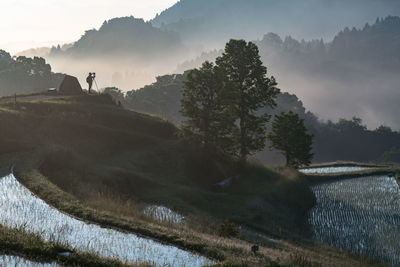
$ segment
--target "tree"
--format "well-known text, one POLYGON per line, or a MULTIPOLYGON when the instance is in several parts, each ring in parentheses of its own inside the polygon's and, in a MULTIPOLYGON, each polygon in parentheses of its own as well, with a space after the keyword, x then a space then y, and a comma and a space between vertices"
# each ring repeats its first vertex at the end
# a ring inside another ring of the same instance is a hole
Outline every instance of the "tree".
POLYGON ((348 133, 357 133, 362 132, 367 130, 367 128, 366 126, 362 124, 362 119, 357 117, 354 117, 350 120, 344 119, 342 118, 337 122, 335 126, 336 128, 339 132, 348 133))
POLYGON ((193 139, 200 143, 206 153, 213 152, 218 148, 224 151, 228 150, 231 146, 227 144, 229 140, 228 136, 230 132, 231 125, 233 125, 234 120, 228 111, 229 107, 226 100, 228 95, 224 93, 223 79, 219 70, 215 67, 213 63, 206 61, 200 69, 195 69, 188 71, 182 94, 181 105, 181 114, 188 119, 183 122, 183 131, 186 138, 193 139))
POLYGON ((271 141, 270 147, 282 151, 282 153, 286 158, 286 165, 297 168, 302 165, 310 165, 313 155, 311 152, 312 149, 313 135, 307 134, 307 130, 304 124, 304 120, 299 117, 296 113, 290 111, 286 113, 284 111, 278 115, 276 115, 272 124, 272 129, 267 138, 271 141))
POLYGON ((267 106, 272 107, 276 106, 275 99, 280 90, 276 88, 277 83, 273 77, 269 78, 266 76, 267 70, 260 59, 258 47, 254 43, 241 40, 230 40, 226 45, 223 55, 216 59, 216 64, 223 74, 225 81, 224 85, 228 88, 232 97, 230 101, 231 109, 236 119, 233 135, 234 143, 238 144, 237 153, 242 163, 245 162, 248 155, 261 150, 265 147, 266 137, 266 124, 269 120, 270 116, 266 114, 256 114, 261 108, 267 106))

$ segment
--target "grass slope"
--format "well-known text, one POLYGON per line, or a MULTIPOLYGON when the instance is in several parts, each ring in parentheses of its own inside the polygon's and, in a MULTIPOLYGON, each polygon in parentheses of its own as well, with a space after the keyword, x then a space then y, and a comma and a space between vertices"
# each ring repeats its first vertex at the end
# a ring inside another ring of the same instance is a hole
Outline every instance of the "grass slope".
POLYGON ((285 169, 271 170, 252 164, 227 189, 220 189, 214 184, 226 178, 238 176, 232 164, 224 160, 203 162, 196 149, 178 139, 179 130, 173 125, 158 118, 126 110, 115 105, 109 95, 85 96, 76 97, 41 99, 18 102, 16 106, 12 103, 0 103, 0 168, 3 172, 12 163, 16 164, 16 175, 26 186, 48 203, 63 211, 85 220, 126 231, 130 231, 201 253, 218 260, 239 265, 266 265, 273 259, 287 265, 300 260, 304 262, 318 261, 333 266, 359 263, 362 259, 337 252, 328 248, 315 247, 311 242, 303 241, 309 232, 306 222, 307 212, 316 201, 304 178, 293 171, 285 169), (182 225, 162 224, 144 216, 141 211, 147 202, 165 205, 185 215, 189 219, 182 225), (244 226, 238 239, 222 238, 217 235, 220 222, 226 218, 244 226), (262 244, 259 255, 253 255, 250 251, 251 242, 262 244), (268 239, 252 232, 247 227, 265 233, 278 239, 272 242, 268 239), (302 241, 301 246, 280 239, 302 241), (306 255, 313 260, 304 259, 301 255, 306 255))
POLYGON ((0 226, 0 254, 13 255, 21 256, 25 258, 39 262, 48 262, 55 261, 60 264, 68 266, 96 266, 100 267, 115 266, 129 266, 117 260, 113 259, 104 259, 90 253, 81 253, 71 249, 68 245, 56 243, 51 243, 43 241, 43 239, 36 235, 27 233, 22 229, 11 229, 6 227, 0 226), (61 254, 64 252, 69 252, 72 253, 68 256, 61 254))

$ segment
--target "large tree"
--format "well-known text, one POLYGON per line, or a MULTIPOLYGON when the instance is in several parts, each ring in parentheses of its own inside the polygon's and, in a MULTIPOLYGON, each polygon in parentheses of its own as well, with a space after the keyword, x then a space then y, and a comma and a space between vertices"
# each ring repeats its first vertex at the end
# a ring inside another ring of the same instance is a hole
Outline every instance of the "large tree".
POLYGON ((242 163, 245 162, 248 155, 261 150, 265 147, 266 137, 266 124, 271 116, 264 114, 259 114, 260 109, 267 106, 272 107, 276 106, 275 99, 279 91, 274 77, 267 77, 267 69, 260 59, 258 47, 254 43, 241 40, 230 40, 226 45, 223 55, 216 59, 216 65, 222 70, 225 80, 225 85, 229 90, 233 97, 230 103, 232 110, 236 117, 235 129, 233 132, 233 139, 237 146, 237 153, 242 163))
POLYGON ((229 133, 234 122, 234 118, 229 110, 229 106, 227 101, 229 93, 224 93, 224 81, 220 71, 214 64, 206 61, 201 68, 188 71, 182 94, 181 105, 181 112, 183 116, 187 118, 183 123, 183 132, 185 137, 196 141, 201 144, 205 152, 215 152, 217 149, 226 152, 232 147, 230 143, 229 133))
POLYGON ((299 117, 296 113, 290 111, 286 113, 283 112, 278 115, 276 115, 272 123, 272 129, 267 138, 271 141, 271 148, 273 148, 281 151, 286 158, 286 165, 292 167, 298 168, 300 166, 310 164, 313 156, 312 151, 313 135, 307 133, 307 129, 304 125, 304 120, 299 117))

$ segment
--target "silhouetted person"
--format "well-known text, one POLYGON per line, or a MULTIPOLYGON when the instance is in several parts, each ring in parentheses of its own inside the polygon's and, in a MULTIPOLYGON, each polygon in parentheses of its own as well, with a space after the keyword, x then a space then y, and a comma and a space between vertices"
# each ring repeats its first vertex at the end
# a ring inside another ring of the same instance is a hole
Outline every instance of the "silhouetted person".
POLYGON ((95 73, 89 73, 88 78, 87 76, 86 80, 88 84, 88 90, 89 94, 91 93, 92 85, 93 85, 93 81, 95 78, 95 73))

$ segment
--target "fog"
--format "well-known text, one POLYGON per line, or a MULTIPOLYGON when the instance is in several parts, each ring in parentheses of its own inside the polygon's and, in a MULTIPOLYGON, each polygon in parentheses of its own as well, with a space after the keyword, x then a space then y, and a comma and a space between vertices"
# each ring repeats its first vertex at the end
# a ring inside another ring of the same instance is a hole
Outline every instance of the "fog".
POLYGON ((89 72, 96 72, 96 82, 93 86, 95 90, 107 87, 117 87, 124 91, 126 91, 139 88, 154 82, 156 76, 164 72, 158 68, 144 67, 138 63, 127 64, 124 62, 105 60, 101 58, 80 60, 67 58, 54 58, 48 57, 48 61, 55 72, 67 73, 70 75, 76 76, 80 82, 83 88, 87 88, 86 78, 89 72))
POLYGON ((400 80, 399 75, 375 72, 372 77, 366 77, 357 81, 346 81, 339 78, 322 78, 311 73, 305 74, 304 73, 298 74, 298 69, 278 68, 271 68, 271 72, 276 76, 280 88, 284 91, 296 94, 302 101, 307 109, 311 111, 321 119, 336 121, 340 118, 350 118, 354 116, 361 118, 366 125, 371 129, 375 129, 381 125, 389 126, 396 130, 400 130, 400 119, 398 115, 400 111, 399 103, 400 99, 400 80))
MULTIPOLYGON (((149 23, 132 17, 115 18, 105 22, 100 28, 86 31, 81 38, 66 48, 40 49, 54 71, 71 74, 78 77, 83 87, 87 87, 85 79, 89 72, 96 72, 97 76, 96 80, 98 88, 114 86, 126 91, 140 88, 155 81, 156 76, 174 73, 200 66, 204 60, 213 60, 220 54, 225 42, 232 38, 245 38, 249 41, 254 40, 259 47, 262 60, 269 69, 269 74, 275 76, 282 91, 296 94, 303 102, 306 108, 325 120, 336 120, 343 118, 360 117, 369 128, 373 129, 382 124, 400 130, 400 120, 397 116, 400 112, 400 79, 397 75, 400 69, 400 18, 394 17, 375 21, 378 16, 385 17, 390 14, 400 14, 400 2, 391 0, 377 1, 372 0, 332 1, 305 0, 301 1, 263 1, 259 0, 245 1, 241 0, 229 1, 205 1, 183 0, 161 14, 149 23), (305 12, 310 12, 312 7, 314 11, 304 18, 305 12), (263 36, 270 31, 277 33, 263 36)), ((40 51, 29 51, 25 54, 31 56, 40 51)))
MULTIPOLYGON (((370 130, 382 125, 390 126, 395 129, 400 129, 400 109, 398 104, 400 100, 400 80, 399 75, 378 69, 372 70, 360 70, 362 66, 352 67, 353 73, 342 73, 338 69, 336 73, 321 70, 313 72, 311 68, 306 69, 287 62, 281 62, 279 58, 263 57, 264 64, 268 67, 269 75, 275 76, 282 91, 296 94, 303 102, 305 107, 317 115, 320 119, 336 121, 340 118, 350 118, 354 116, 361 117, 370 130)), ((47 57, 48 62, 52 65, 53 71, 65 73, 78 77, 83 87, 87 88, 86 79, 88 72, 96 72, 96 84, 93 88, 118 87, 124 92, 143 87, 154 82, 156 76, 180 72, 190 68, 197 67, 201 64, 202 60, 186 63, 178 68, 185 58, 189 60, 194 58, 193 51, 184 50, 179 56, 146 62, 137 60, 137 62, 118 59, 103 58, 77 59, 65 57, 47 57)), ((207 59, 214 60, 215 56, 207 59)))
POLYGON ((255 39, 268 32, 274 32, 283 36, 290 35, 295 38, 302 39, 324 38, 326 40, 331 41, 337 32, 346 27, 361 27, 368 23, 373 23, 377 17, 385 17, 389 15, 400 15, 400 2, 396 0, 204 0, 200 1, 194 0, 182 0, 174 6, 168 9, 152 20, 153 25, 179 32, 184 40, 191 44, 201 44, 207 49, 212 49, 222 45, 229 38, 255 39))

